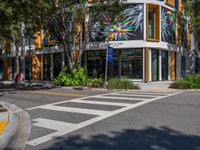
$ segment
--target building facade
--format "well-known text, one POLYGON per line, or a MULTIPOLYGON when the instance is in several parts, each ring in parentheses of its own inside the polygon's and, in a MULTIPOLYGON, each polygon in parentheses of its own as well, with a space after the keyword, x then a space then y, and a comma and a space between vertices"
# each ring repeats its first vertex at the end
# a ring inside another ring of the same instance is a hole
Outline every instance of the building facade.
MULTIPOLYGON (((195 71, 195 55, 192 51, 193 43, 191 39, 190 23, 184 14, 183 0, 127 0, 123 1, 124 7, 120 14, 116 14, 116 17, 108 23, 109 18, 109 14, 102 14, 103 23, 97 21, 92 23, 92 27, 90 30, 90 39, 83 57, 83 66, 86 66, 90 76, 104 77, 105 71, 107 42, 105 42, 107 37, 109 37, 109 45, 114 48, 113 57, 113 61, 109 63, 109 77, 119 77, 124 76, 137 81, 149 82, 154 81, 175 80, 195 71), (109 29, 109 36, 107 35, 109 29)), ((41 80, 53 80, 65 65, 65 60, 63 51, 59 46, 54 38, 43 33, 45 31, 41 31, 36 34, 35 44, 31 51, 26 48, 25 66, 21 66, 26 79, 41 80)), ((2 54, 0 61, 0 68, 5 68, 0 70, 0 79, 14 79, 15 65, 14 53, 12 56, 8 51, 2 54)), ((88 2, 92 3, 91 0, 88 2)))

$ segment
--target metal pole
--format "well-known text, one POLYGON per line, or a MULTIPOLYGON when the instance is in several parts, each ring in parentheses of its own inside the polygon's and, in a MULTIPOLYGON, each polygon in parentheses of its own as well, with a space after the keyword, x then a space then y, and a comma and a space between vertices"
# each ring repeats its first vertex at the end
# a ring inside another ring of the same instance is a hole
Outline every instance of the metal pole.
POLYGON ((107 86, 107 81, 108 67, 108 56, 109 42, 109 32, 107 38, 107 43, 106 56, 106 60, 105 73, 105 78, 104 87, 106 90, 107 86))

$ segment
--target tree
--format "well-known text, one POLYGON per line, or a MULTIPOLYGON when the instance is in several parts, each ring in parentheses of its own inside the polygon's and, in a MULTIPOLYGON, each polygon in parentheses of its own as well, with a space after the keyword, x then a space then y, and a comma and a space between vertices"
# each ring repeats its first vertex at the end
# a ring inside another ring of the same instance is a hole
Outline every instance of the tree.
POLYGON ((98 0, 97 2, 90 4, 89 5, 88 0, 55 0, 50 2, 43 6, 46 8, 48 7, 48 8, 46 12, 46 16, 43 15, 43 27, 47 27, 49 32, 58 40, 60 44, 64 51, 66 59, 66 63, 69 71, 70 72, 72 73, 72 69, 73 65, 77 65, 79 69, 81 65, 81 61, 83 53, 86 48, 86 44, 88 44, 89 40, 89 31, 91 23, 91 18, 88 17, 90 13, 90 10, 93 9, 93 13, 92 18, 93 21, 98 19, 100 16, 99 17, 100 12, 104 11, 104 12, 108 11, 113 14, 109 16, 115 16, 117 10, 118 12, 121 7, 120 6, 120 0, 113 0, 112 2, 109 0, 98 0))
POLYGON ((186 1, 184 5, 186 12, 187 16, 189 16, 191 22, 192 30, 194 35, 195 45, 195 50, 198 55, 199 59, 200 57, 200 10, 199 8, 200 4, 200 0, 193 0, 189 1, 186 1))
MULTIPOLYGON (((1 41, 12 42, 15 46, 16 60, 16 74, 19 74, 19 46, 23 47, 24 46, 22 42, 23 39, 28 36, 32 36, 33 38, 33 34, 38 28, 39 23, 40 21, 38 13, 42 11, 36 11, 39 9, 38 4, 39 3, 32 0, 28 1, 24 0, 25 1, 15 0, 0 0, 0 23, 1 21, 0 28, 0 35, 1 41)), ((4 45, 5 42, 0 43, 4 45)), ((21 52, 24 53, 25 49, 21 52)))

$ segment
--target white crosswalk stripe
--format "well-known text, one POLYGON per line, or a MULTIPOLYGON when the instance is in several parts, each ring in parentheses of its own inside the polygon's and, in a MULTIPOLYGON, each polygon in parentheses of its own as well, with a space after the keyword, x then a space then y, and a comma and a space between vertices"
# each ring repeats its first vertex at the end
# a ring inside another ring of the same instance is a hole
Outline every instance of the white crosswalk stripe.
POLYGON ((117 106, 123 106, 124 107, 129 105, 131 104, 124 103, 120 103, 106 102, 98 101, 94 101, 90 100, 92 101, 86 100, 88 101, 84 100, 73 100, 73 102, 80 103, 91 104, 104 105, 117 106))
POLYGON ((27 109, 28 110, 36 110, 38 109, 55 111, 60 112, 66 112, 83 114, 88 115, 95 115, 96 117, 87 120, 77 124, 66 122, 48 119, 42 118, 36 118, 31 121, 36 122, 31 125, 38 127, 46 128, 48 129, 55 130, 55 132, 49 134, 29 141, 28 144, 32 146, 36 146, 43 143, 50 141, 55 138, 61 136, 65 135, 72 132, 87 126, 102 120, 112 116, 126 111, 140 106, 154 101, 159 99, 175 95, 181 93, 181 92, 171 92, 162 93, 158 92, 158 93, 142 91, 135 91, 133 92, 119 92, 97 95, 69 100, 56 103, 49 104, 27 109), (116 107, 121 106, 117 109, 108 111, 109 110, 103 110, 82 108, 78 108, 74 106, 72 107, 68 106, 64 106, 61 104, 72 102, 80 105, 81 104, 95 105, 102 106, 114 106, 116 107), (116 102, 114 101, 112 100, 116 100, 116 102))
POLYGON ((127 100, 136 100, 138 101, 143 100, 147 100, 143 98, 136 98, 124 97, 110 96, 96 96, 93 98, 97 98, 110 99, 117 99, 122 100, 120 99, 127 100))
POLYGON ((125 96, 132 97, 130 96, 135 97, 142 97, 153 98, 157 97, 154 95, 149 95, 135 94, 131 94, 127 93, 129 94, 125 93, 114 93, 112 94, 111 92, 111 95, 118 96, 125 96))
POLYGON ((44 109, 56 111, 70 112, 79 113, 86 114, 97 115, 101 116, 99 115, 105 115, 109 113, 109 111, 93 110, 93 109, 77 108, 70 107, 54 106, 42 106, 39 108, 44 109))
POLYGON ((57 121, 48 119, 40 118, 36 118, 38 119, 34 119, 31 121, 38 122, 33 124, 34 126, 43 127, 53 130, 58 130, 56 131, 60 130, 64 130, 69 129, 73 126, 76 124, 74 124, 65 122, 57 121))

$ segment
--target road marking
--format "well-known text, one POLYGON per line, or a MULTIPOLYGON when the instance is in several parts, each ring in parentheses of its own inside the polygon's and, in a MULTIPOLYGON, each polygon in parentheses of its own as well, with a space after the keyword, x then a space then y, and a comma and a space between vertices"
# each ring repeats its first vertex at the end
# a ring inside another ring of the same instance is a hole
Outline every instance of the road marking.
MULTIPOLYGON (((151 99, 147 101, 142 101, 135 104, 128 104, 128 106, 121 108, 117 110, 111 111, 108 113, 103 113, 96 117, 80 123, 78 124, 73 125, 69 128, 63 129, 61 131, 61 129, 53 133, 32 140, 27 143, 28 144, 32 146, 36 146, 54 139, 61 136, 65 135, 72 132, 90 125, 95 123, 113 116, 118 114, 129 110, 143 105, 146 104, 150 103, 157 100, 182 93, 183 92, 177 92, 175 93, 169 94, 165 96, 159 96, 155 98, 151 99)), ((54 102, 54 104, 44 105, 42 107, 49 108, 47 107, 52 107, 52 105, 56 105, 55 104, 54 102)), ((84 98, 80 99, 74 99, 77 100, 81 100, 86 99, 88 98, 84 98)), ((58 106, 54 106, 53 107, 53 109, 56 107, 58 108, 58 106)), ((45 125, 43 121, 43 126, 45 128, 45 125)), ((40 108, 41 107, 42 106, 35 108, 34 109, 40 108)), ((59 106, 59 109, 63 109, 65 108, 60 108, 59 106)), ((90 96, 90 98, 93 97, 95 96, 90 96)), ((62 103, 66 103, 66 102, 67 101, 63 102, 62 103)), ((61 103, 60 101, 59 104, 61 104, 61 103)), ((56 110, 60 111, 57 109, 56 109, 56 110)), ((74 100, 69 100, 72 101, 74 100)), ((40 125, 42 126, 41 124, 38 125, 40 125)))
POLYGON ((39 108, 44 109, 56 111, 70 112, 79 113, 85 114, 98 115, 105 115, 111 112, 112 111, 108 111, 96 110, 83 108, 67 107, 58 106, 54 106, 48 105, 50 106, 44 106, 39 108))
POLYGON ((76 124, 64 122, 52 120, 50 119, 38 118, 36 119, 31 120, 38 123, 36 123, 32 124, 32 125, 40 127, 44 127, 52 130, 59 130, 57 131, 62 130, 66 130, 70 128, 76 124))
MULTIPOLYGON (((52 103, 39 106, 28 108, 24 110, 32 110, 40 108, 42 106, 56 105, 68 102, 73 102, 73 100, 81 100, 95 97, 93 96, 86 96, 88 97, 83 97, 69 100, 67 100, 59 102, 52 103)), ((101 94, 98 96, 102 96, 108 94, 106 93, 105 94, 101 94)), ((95 96, 96 96, 96 95, 95 94, 95 96)))
POLYGON ((87 101, 85 100, 73 100, 73 102, 81 103, 90 104, 103 105, 117 106, 128 106, 129 104, 125 103, 121 102, 123 103, 118 103, 108 102, 98 101, 94 101, 90 100, 92 101, 88 100, 87 101))
POLYGON ((145 91, 145 92, 140 91, 138 92, 122 92, 124 93, 121 92, 118 94, 122 94, 120 93, 124 94, 122 93, 131 94, 137 94, 148 95, 161 96, 165 96, 174 92, 166 93, 168 92, 163 93, 159 92, 155 93, 157 92, 149 92, 145 91))
POLYGON ((8 123, 8 121, 0 121, 0 135, 2 135, 8 123))
POLYGON ((44 91, 27 91, 31 93, 44 94, 51 95, 64 96, 78 97, 81 97, 86 96, 88 95, 80 94, 74 94, 62 93, 58 92, 44 91))
POLYGON ((119 99, 123 101, 124 100, 135 100, 139 101, 144 100, 149 100, 145 98, 146 99, 140 98, 134 98, 122 97, 108 96, 96 96, 93 98, 97 98, 110 99, 119 99))
POLYGON ((116 93, 112 94, 111 92, 111 95, 115 95, 118 96, 116 95, 123 96, 127 96, 132 97, 130 96, 136 97, 140 96, 138 97, 142 96, 141 97, 154 98, 157 96, 153 95, 148 95, 134 94, 130 94, 124 93, 126 94, 122 93, 123 94, 119 93, 116 93))
POLYGON ((173 90, 159 89, 156 89, 152 90, 147 90, 145 91, 150 92, 155 93, 153 92, 158 93, 165 93, 176 92, 178 92, 173 90))

